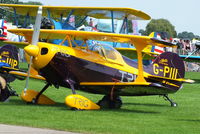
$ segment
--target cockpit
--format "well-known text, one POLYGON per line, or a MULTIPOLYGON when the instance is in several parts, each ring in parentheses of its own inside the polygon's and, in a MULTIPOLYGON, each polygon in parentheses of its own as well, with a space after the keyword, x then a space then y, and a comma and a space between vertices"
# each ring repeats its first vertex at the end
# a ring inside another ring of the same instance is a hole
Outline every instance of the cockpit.
POLYGON ((111 59, 112 61, 116 61, 121 62, 122 58, 121 54, 115 49, 111 46, 104 44, 97 43, 93 43, 89 45, 89 50, 90 50, 97 53, 102 56, 106 58, 107 59, 111 59))

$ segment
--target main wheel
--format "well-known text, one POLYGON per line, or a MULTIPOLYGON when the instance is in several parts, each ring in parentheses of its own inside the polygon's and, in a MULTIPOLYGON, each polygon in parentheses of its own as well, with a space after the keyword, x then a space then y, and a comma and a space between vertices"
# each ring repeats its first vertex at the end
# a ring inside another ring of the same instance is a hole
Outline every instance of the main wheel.
POLYGON ((117 109, 121 108, 122 105, 122 101, 120 97, 119 96, 115 97, 114 96, 112 100, 111 101, 110 95, 105 95, 97 104, 102 108, 106 109, 110 108, 108 109, 117 109))

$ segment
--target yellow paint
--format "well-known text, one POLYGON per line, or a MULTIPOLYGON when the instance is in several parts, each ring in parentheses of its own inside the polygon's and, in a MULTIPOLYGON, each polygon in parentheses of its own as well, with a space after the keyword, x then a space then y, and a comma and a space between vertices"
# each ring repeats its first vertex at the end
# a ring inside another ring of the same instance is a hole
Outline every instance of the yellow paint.
POLYGON ((170 71, 170 68, 168 66, 164 66, 164 77, 166 77, 166 73, 167 75, 170 71))
MULTIPOLYGON (((48 39, 63 39, 68 35, 74 38, 81 40, 93 40, 108 41, 113 42, 128 43, 133 44, 136 48, 138 59, 138 69, 131 67, 127 65, 121 61, 116 61, 116 63, 123 64, 121 67, 117 64, 114 64, 111 62, 104 61, 103 59, 90 54, 84 53, 83 52, 79 54, 78 52, 82 51, 75 48, 74 48, 70 50, 69 47, 63 46, 58 46, 57 44, 57 47, 53 46, 56 50, 50 54, 47 55, 49 56, 38 56, 38 59, 41 59, 39 64, 39 60, 38 60, 36 69, 37 68, 41 68, 48 64, 48 63, 54 55, 56 51, 59 52, 63 52, 76 57, 101 64, 124 71, 131 73, 138 74, 137 81, 145 82, 145 81, 144 77, 148 76, 148 73, 143 72, 142 57, 142 50, 148 45, 166 46, 164 45, 156 42, 152 40, 151 41, 151 37, 145 36, 130 35, 120 34, 109 33, 93 32, 82 31, 68 30, 40 30, 40 38, 46 39, 48 36, 48 39), (47 58, 42 58, 42 57, 46 57, 47 58)), ((10 32, 27 37, 28 37, 32 34, 33 30, 29 29, 23 29, 19 30, 10 30, 10 32)), ((36 58, 33 59, 36 61, 36 58)), ((49 45, 48 46, 50 49, 49 45)))
POLYGON ((159 65, 155 63, 154 65, 153 63, 153 70, 154 74, 157 74, 155 75, 159 74, 159 70, 157 69, 159 66, 159 65))
MULTIPOLYGON (((26 93, 23 92, 25 91, 22 91, 21 96, 22 100, 26 102, 32 102, 36 97, 39 92, 38 92, 34 90, 26 90, 26 93)), ((51 104, 55 104, 55 102, 46 96, 42 94, 39 98, 37 104, 44 104, 48 105, 51 104)))
MULTIPOLYGON (((39 75, 38 76, 36 72, 32 73, 32 72, 31 70, 30 78, 38 79, 41 80, 45 80, 45 78, 39 75)), ((17 75, 27 77, 27 73, 22 72, 18 71, 9 71, 9 74, 17 75)), ((12 69, 12 68, 11 67, 11 69, 12 69)))
POLYGON ((180 86, 173 83, 166 81, 161 82, 175 87, 180 87, 180 86))
POLYGON ((166 77, 168 77, 172 79, 176 79, 178 74, 178 69, 172 67, 166 66, 164 66, 164 69, 159 69, 159 65, 155 63, 154 65, 153 63, 153 70, 154 74, 158 75, 160 72, 163 72, 163 76, 166 77))
MULTIPOLYGON (((71 10, 75 10, 73 14, 74 15, 85 16, 89 16, 100 19, 111 19, 111 16, 107 16, 108 13, 111 13, 108 11, 115 11, 119 12, 124 13, 124 15, 123 17, 125 17, 133 19, 142 19, 147 20, 151 19, 151 17, 145 13, 141 11, 134 9, 130 8, 116 7, 74 7, 56 6, 42 6, 43 11, 43 16, 48 16, 48 11, 50 11, 51 16, 57 18, 59 18, 62 13, 63 16, 67 16, 71 10), (101 13, 93 13, 96 11, 98 12, 101 11, 101 13)), ((17 13, 18 14, 22 15, 26 15, 28 14, 31 16, 36 16, 38 8, 41 5, 25 5, 7 4, 0 4, 0 6, 8 7, 8 11, 9 10, 13 11, 15 9, 17 13)), ((124 18, 120 18, 122 19, 124 18)))
MULTIPOLYGON (((151 39, 151 37, 147 36, 132 35, 122 34, 111 33, 95 32, 84 31, 68 30, 55 30, 41 29, 40 32, 40 38, 45 39, 63 39, 68 35, 78 40, 95 40, 112 42, 127 43, 131 44, 135 46, 139 46, 144 47, 141 49, 143 49, 148 45, 152 45, 164 47, 168 47, 168 46, 161 43, 159 43, 151 39)), ((26 38, 30 38, 33 32, 33 30, 31 29, 11 29, 7 31, 14 33, 18 35, 25 36, 26 38)))
POLYGON ((77 94, 73 94, 68 96, 67 96, 65 100, 65 104, 69 106, 69 107, 85 110, 95 110, 100 109, 100 106, 99 106, 95 103, 85 97, 82 96, 77 94))
POLYGON ((80 85, 120 85, 124 86, 131 85, 129 86, 133 85, 131 86, 138 85, 150 85, 150 83, 148 82, 81 82, 80 85))
POLYGON ((35 45, 29 45, 25 47, 24 50, 29 56, 31 56, 36 57, 39 53, 39 47, 35 45))
POLYGON ((138 39, 140 40, 132 40, 132 41, 136 48, 138 61, 138 75, 135 81, 133 82, 139 82, 143 83, 147 81, 144 79, 144 73, 143 75, 144 70, 143 70, 142 55, 142 50, 148 45, 143 43, 140 41, 144 41, 142 40, 138 39))
POLYGON ((39 41, 38 46, 40 50, 40 52, 42 48, 46 48, 48 49, 48 53, 44 55, 41 55, 41 53, 38 54, 36 58, 35 56, 32 61, 32 64, 33 68, 37 70, 46 66, 51 60, 57 52, 64 52, 66 51, 62 49, 62 50, 59 49, 59 45, 55 45, 47 43, 41 42, 40 43, 39 41))
MULTIPOLYGON (((94 52, 86 51, 80 50, 82 49, 67 47, 66 46, 54 45, 49 43, 45 43, 41 42, 37 44, 40 49, 45 46, 49 50, 48 54, 44 55, 39 55, 33 59, 33 66, 36 70, 42 68, 48 64, 56 53, 59 52, 63 53, 66 56, 74 56, 78 58, 83 59, 110 67, 115 68, 119 70, 138 75, 135 82, 145 82, 147 81, 143 78, 149 75, 151 75, 143 71, 142 56, 142 50, 148 45, 152 44, 160 46, 165 46, 165 45, 158 43, 154 42, 156 41, 151 40, 151 37, 145 36, 132 35, 118 34, 111 33, 91 32, 84 31, 66 30, 40 30, 40 38, 44 39, 48 38, 49 39, 63 39, 68 35, 71 37, 81 40, 93 40, 108 41, 115 42, 128 43, 133 44, 136 48, 138 60, 138 69, 130 66, 125 63, 124 62, 122 58, 118 58, 118 60, 112 61, 108 60, 97 54, 94 54, 94 52), (114 61, 117 64, 113 64, 114 61)), ((10 32, 30 38, 29 36, 32 35, 33 30, 29 29, 23 29, 19 30, 10 30, 10 32)))

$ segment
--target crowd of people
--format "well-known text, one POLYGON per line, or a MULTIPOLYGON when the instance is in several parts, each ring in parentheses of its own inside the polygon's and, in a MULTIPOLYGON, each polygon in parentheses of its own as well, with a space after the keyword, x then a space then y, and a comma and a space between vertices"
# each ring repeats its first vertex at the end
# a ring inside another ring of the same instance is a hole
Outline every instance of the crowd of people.
POLYGON ((174 39, 172 38, 168 39, 167 37, 167 33, 165 32, 157 32, 156 35, 157 38, 161 38, 162 39, 173 43, 177 45, 177 47, 172 49, 173 48, 165 48, 164 52, 165 51, 170 51, 176 53, 180 55, 190 55, 190 54, 194 55, 198 55, 198 53, 193 53, 196 49, 197 45, 198 46, 197 44, 199 44, 200 47, 200 41, 196 39, 191 40, 189 39, 184 39, 174 38, 174 39))
POLYGON ((178 40, 174 40, 173 43, 175 43, 177 45, 177 49, 174 51, 180 55, 190 55, 196 48, 195 43, 197 42, 193 41, 192 41, 188 39, 176 39, 178 40))

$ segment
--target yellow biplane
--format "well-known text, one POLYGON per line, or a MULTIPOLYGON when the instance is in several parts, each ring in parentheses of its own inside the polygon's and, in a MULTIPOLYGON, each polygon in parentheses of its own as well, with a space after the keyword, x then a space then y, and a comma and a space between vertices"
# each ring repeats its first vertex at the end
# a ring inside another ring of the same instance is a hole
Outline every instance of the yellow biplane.
MULTIPOLYGON (((112 108, 121 108, 122 102, 119 96, 137 96, 158 95, 162 95, 169 100, 172 106, 176 106, 176 104, 166 96, 170 93, 174 93, 182 87, 182 82, 192 82, 194 81, 184 79, 184 66, 183 62, 177 54, 169 52, 166 52, 158 56, 152 64, 148 66, 145 66, 141 63, 143 58, 142 53, 143 49, 148 45, 153 45, 165 47, 172 47, 175 45, 168 42, 147 36, 142 36, 110 33, 66 30, 40 29, 42 12, 46 9, 46 6, 36 6, 38 10, 34 29, 13 29, 8 31, 25 37, 28 43, 15 43, 16 46, 24 47, 25 52, 31 57, 29 70, 26 74, 19 71, 9 71, 10 74, 23 76, 27 76, 26 86, 21 96, 24 101, 39 104, 54 104, 55 102, 42 94, 51 84, 58 88, 60 86, 72 89, 72 95, 67 96, 65 102, 69 106, 78 109, 97 109, 105 107, 112 108), (101 44, 97 42, 92 44, 88 44, 88 40, 104 41, 111 42, 128 43, 136 47, 138 63, 122 55, 113 47, 105 44, 101 44), (44 79, 47 83, 40 92, 28 89, 28 85, 29 77, 33 77, 37 79, 44 79), (105 95, 102 100, 101 100, 96 104, 90 100, 76 93, 76 90, 81 90, 86 92, 105 95), (59 44, 53 44, 48 40, 60 39, 63 41, 59 44), (29 72, 31 67, 37 71, 39 75, 33 75, 29 72), (81 40, 83 44, 79 45, 74 40, 81 40), (45 40, 45 42, 39 42, 40 39, 45 40), (66 42, 68 46, 64 45, 66 42)), ((136 15, 145 19, 149 19, 148 15, 138 11, 136 15)), ((98 12, 98 8, 87 8, 90 9, 95 9, 98 15, 103 16, 98 12)), ((136 10, 128 9, 123 11, 132 10, 136 14, 136 10)), ((110 10, 115 11, 114 8, 110 10)), ((82 11, 85 13, 86 9, 82 11)))

